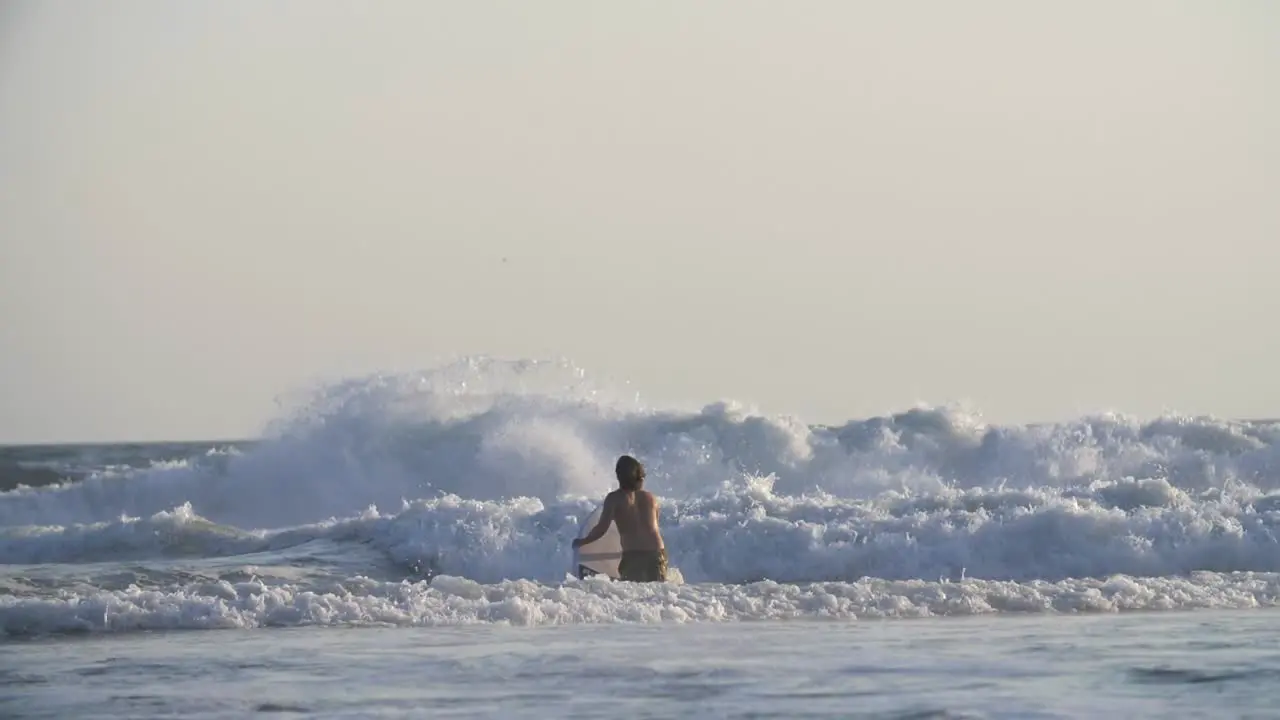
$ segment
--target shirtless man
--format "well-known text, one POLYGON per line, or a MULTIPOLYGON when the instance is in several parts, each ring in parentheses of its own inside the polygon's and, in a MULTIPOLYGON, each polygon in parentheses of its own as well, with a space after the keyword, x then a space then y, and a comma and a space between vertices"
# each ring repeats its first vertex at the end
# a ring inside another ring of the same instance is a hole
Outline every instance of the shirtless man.
POLYGON ((634 457, 623 455, 616 463, 615 472, 620 488, 609 493, 605 499, 600 520, 585 537, 573 539, 573 548, 593 542, 604 535, 613 521, 617 523, 622 549, 619 571, 620 579, 641 582, 666 582, 667 559, 664 544, 658 525, 658 501, 654 495, 642 489, 645 473, 643 466, 634 457))

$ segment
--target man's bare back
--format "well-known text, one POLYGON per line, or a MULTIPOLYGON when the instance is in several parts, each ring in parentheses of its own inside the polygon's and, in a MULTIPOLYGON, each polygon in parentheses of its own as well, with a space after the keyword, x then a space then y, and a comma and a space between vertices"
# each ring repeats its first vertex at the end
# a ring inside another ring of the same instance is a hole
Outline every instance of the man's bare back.
POLYGON ((655 551, 665 549, 658 525, 658 501, 652 493, 644 490, 625 491, 620 489, 611 492, 606 498, 603 516, 611 516, 617 526, 623 551, 655 551))

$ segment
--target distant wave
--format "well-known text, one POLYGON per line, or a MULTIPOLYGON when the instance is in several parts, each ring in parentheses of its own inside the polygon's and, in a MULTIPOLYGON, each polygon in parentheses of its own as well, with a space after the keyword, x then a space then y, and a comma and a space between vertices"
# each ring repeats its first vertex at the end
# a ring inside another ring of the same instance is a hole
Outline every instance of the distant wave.
POLYGON ((1163 481, 1182 492, 1222 491, 1267 492, 1280 489, 1280 425, 1173 416, 1143 422, 1118 416, 1093 417, 1060 424, 1000 427, 951 409, 913 409, 894 416, 852 421, 840 427, 809 426, 790 418, 758 415, 722 402, 691 411, 648 408, 629 394, 597 388, 579 369, 560 363, 470 361, 431 372, 362 378, 320 388, 272 426, 265 439, 242 452, 156 464, 142 469, 115 466, 67 486, 0 492, 0 526, 91 523, 152 514, 190 503, 196 513, 213 521, 246 529, 271 529, 351 515, 371 505, 394 509, 404 501, 451 495, 476 499, 595 497, 612 488, 611 463, 620 452, 636 452, 648 465, 650 488, 671 500, 705 495, 743 478, 772 476, 774 492, 783 495, 822 493, 846 499, 869 498, 890 490, 926 494, 948 488, 1068 489, 1127 479, 1163 481))

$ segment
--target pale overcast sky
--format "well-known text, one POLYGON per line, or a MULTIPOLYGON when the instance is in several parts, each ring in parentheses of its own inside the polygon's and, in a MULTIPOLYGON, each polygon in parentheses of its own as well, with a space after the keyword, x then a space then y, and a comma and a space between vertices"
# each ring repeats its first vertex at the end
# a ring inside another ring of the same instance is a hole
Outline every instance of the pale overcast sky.
POLYGON ((833 422, 930 403, 968 402, 994 422, 1053 420, 1110 409, 1144 416, 1168 410, 1233 417, 1280 416, 1280 5, 1266 1, 968 2, 426 2, 169 2, 8 1, 0 11, 0 442, 251 436, 271 417, 276 396, 319 378, 418 368, 446 356, 567 357, 590 371, 630 380, 654 402, 707 403, 732 398, 814 422, 833 422))

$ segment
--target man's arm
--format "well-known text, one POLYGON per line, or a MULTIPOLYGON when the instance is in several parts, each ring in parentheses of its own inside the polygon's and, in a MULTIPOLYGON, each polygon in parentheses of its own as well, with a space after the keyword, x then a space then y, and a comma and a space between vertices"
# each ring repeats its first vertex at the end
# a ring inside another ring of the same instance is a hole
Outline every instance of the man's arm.
POLYGON ((601 518, 593 529, 585 536, 581 538, 577 538, 573 540, 573 547, 577 548, 583 545, 591 543, 602 537, 608 530, 613 520, 614 508, 614 497, 611 493, 605 500, 602 510, 601 518))

